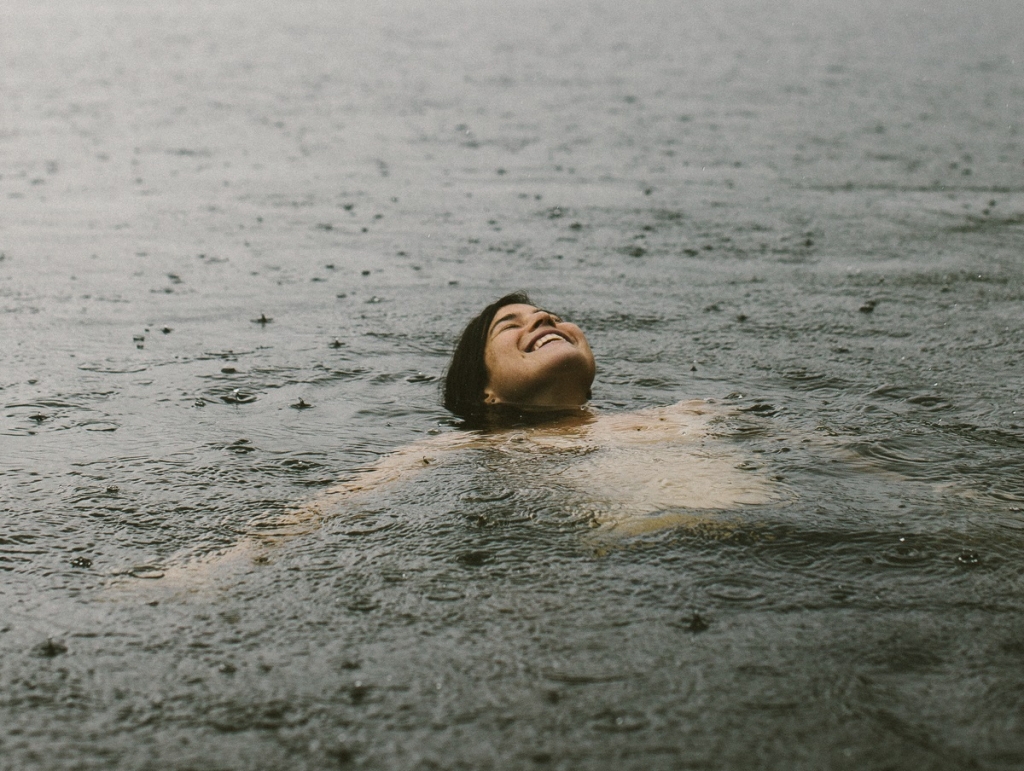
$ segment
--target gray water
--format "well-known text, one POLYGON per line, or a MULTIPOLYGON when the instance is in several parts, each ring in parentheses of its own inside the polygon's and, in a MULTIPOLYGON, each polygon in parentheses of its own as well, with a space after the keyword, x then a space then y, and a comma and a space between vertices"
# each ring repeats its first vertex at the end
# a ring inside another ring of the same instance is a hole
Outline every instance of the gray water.
POLYGON ((515 768, 1015 769, 1024 766, 1024 402, 1024 10, 1017 0, 706 2, 389 3, 4 0, 0 27, 0 769, 515 768), (783 503, 716 514, 712 522, 602 543, 566 493, 549 495, 487 455, 467 454, 278 546, 270 560, 195 580, 170 581, 253 534, 291 507, 409 442, 455 429, 438 403, 438 380, 457 331, 486 301, 519 287, 585 328, 600 363, 593 403, 607 413, 710 397, 746 416, 722 445, 756 463, 788 492, 783 503))

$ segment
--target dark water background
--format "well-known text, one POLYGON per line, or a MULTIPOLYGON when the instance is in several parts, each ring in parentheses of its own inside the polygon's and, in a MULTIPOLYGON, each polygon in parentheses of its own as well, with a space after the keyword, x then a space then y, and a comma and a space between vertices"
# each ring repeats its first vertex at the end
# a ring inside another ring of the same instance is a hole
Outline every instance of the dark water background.
POLYGON ((1024 9, 1017 0, 786 1, 469 3, 3 2, 0 27, 0 769, 539 768, 1015 769, 1024 766, 1024 65, 1024 9), (290 506, 402 444, 448 428, 436 383, 455 333, 485 301, 518 287, 587 329, 600 363, 595 403, 612 412, 706 396, 748 407, 755 428, 726 440, 781 479, 794 496, 784 504, 725 515, 729 529, 677 529, 598 548, 584 520, 485 460, 462 459, 278 549, 271 560, 195 586, 169 585, 169 570, 230 546, 290 506))

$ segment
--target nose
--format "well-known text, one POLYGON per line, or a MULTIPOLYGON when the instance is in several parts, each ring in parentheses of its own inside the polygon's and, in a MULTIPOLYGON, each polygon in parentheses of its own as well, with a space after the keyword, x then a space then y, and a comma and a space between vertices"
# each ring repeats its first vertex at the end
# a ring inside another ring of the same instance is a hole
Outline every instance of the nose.
POLYGON ((532 331, 542 326, 550 326, 554 327, 556 323, 555 317, 550 312, 538 309, 530 320, 529 331, 532 331))

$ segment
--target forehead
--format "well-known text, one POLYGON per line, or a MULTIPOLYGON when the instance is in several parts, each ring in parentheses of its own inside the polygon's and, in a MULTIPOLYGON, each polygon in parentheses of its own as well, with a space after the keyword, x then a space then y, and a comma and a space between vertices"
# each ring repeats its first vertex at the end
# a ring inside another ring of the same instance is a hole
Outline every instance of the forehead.
POLYGON ((525 304, 512 304, 501 307, 497 312, 490 326, 492 328, 503 320, 513 317, 520 317, 532 314, 538 309, 534 306, 525 304))

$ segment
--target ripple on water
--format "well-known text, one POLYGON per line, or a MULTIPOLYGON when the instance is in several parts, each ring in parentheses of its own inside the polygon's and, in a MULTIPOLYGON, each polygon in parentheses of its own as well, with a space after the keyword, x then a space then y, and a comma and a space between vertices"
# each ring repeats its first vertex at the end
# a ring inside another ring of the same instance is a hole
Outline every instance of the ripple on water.
POLYGON ((13 569, 18 565, 30 564, 49 550, 45 543, 37 543, 37 537, 31 534, 20 534, 13 533, 0 536, 0 569, 13 569))
POLYGON ((203 392, 208 403, 216 404, 218 401, 231 405, 243 405, 252 403, 258 400, 259 397, 255 390, 250 388, 234 387, 230 384, 224 386, 211 388, 203 392))
POLYGON ((1007 422, 1002 425, 993 425, 990 421, 1003 419, 998 414, 992 414, 987 422, 946 422, 942 427, 944 431, 958 435, 967 439, 980 440, 993 447, 1019 450, 1024 449, 1024 425, 1012 422, 1007 422))
POLYGON ((944 396, 927 391, 919 391, 903 386, 891 384, 885 384, 869 391, 865 396, 869 398, 877 398, 910 405, 932 411, 947 410, 953 406, 944 396))
POLYGON ((198 361, 215 360, 215 359, 233 361, 240 357, 251 355, 256 352, 254 349, 236 351, 234 350, 212 351, 208 351, 194 358, 198 361))
POLYGON ((19 402, 6 405, 7 412, 4 417, 15 422, 4 425, 3 433, 10 435, 32 435, 43 432, 61 431, 76 428, 80 428, 89 431, 105 432, 116 431, 120 424, 116 421, 97 416, 96 409, 89 404, 108 400, 114 391, 99 391, 65 395, 26 402, 19 402))
POLYGON ((880 553, 882 560, 888 564, 896 566, 916 566, 929 560, 931 556, 927 549, 908 540, 906 536, 900 536, 895 543, 883 549, 880 553))
POLYGON ((87 420, 78 422, 78 426, 87 431, 96 432, 113 432, 119 429, 120 425, 111 421, 96 419, 98 420, 87 420))
POLYGON ((707 595, 731 604, 748 604, 755 603, 765 598, 765 593, 763 588, 760 584, 748 579, 724 577, 708 581, 704 586, 707 595))
POLYGON ((217 446, 222 450, 238 456, 252 455, 259 459, 252 467, 252 471, 257 477, 287 480, 308 487, 317 487, 329 485, 336 480, 333 470, 328 464, 321 462, 325 459, 322 453, 296 453, 282 459, 278 457, 281 453, 267 450, 255 444, 250 439, 242 438, 230 443, 217 446))
POLYGON ((875 462, 885 469, 898 472, 915 479, 942 479, 948 472, 948 455, 959 456, 959 450, 938 446, 927 437, 901 436, 887 436, 873 441, 863 440, 850 443, 847 448, 861 458, 875 462))
POLYGON ((327 380, 337 380, 342 381, 359 379, 371 372, 368 368, 360 367, 359 366, 345 369, 336 368, 330 370, 327 380))
POLYGON ((810 371, 802 369, 784 371, 783 377, 792 387, 802 391, 813 392, 827 392, 827 394, 836 395, 846 392, 850 386, 848 382, 840 378, 820 372, 810 371))
POLYGON ((309 470, 322 468, 324 464, 310 459, 306 457, 292 457, 281 461, 280 465, 290 471, 299 472, 304 472, 309 470))
POLYGON ((125 361, 112 358, 108 358, 100 361, 84 362, 78 365, 79 370, 103 374, 130 374, 146 371, 149 367, 149 363, 140 363, 136 361, 125 361))
POLYGON ((460 494, 459 499, 464 502, 472 504, 477 503, 491 503, 508 500, 515 495, 515 491, 509 488, 499 488, 492 490, 487 490, 473 489, 460 494))
POLYGON ((358 519, 356 526, 346 527, 339 532, 347 538, 358 538, 387 532, 397 527, 399 523, 395 515, 389 513, 385 516, 370 520, 363 518, 358 519))
POLYGON ((778 570, 815 572, 829 561, 830 544, 817 540, 797 538, 787 538, 780 541, 761 542, 750 549, 751 555, 758 563, 778 570))
MULTIPOLYGON (((994 524, 999 528, 1018 533, 1024 533, 1024 503, 1019 507, 1013 507, 1010 513, 1004 515, 997 518, 994 524)), ((986 520, 990 519, 986 516, 986 520)))
POLYGON ((423 596, 434 602, 457 602, 465 597, 467 594, 457 587, 450 585, 441 585, 428 588, 423 596))

